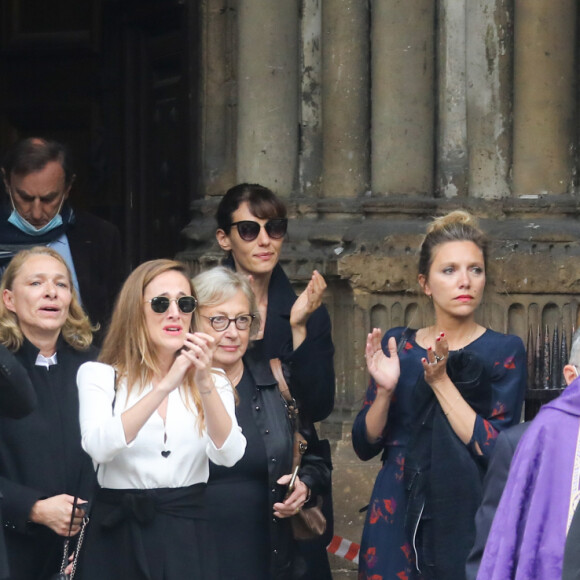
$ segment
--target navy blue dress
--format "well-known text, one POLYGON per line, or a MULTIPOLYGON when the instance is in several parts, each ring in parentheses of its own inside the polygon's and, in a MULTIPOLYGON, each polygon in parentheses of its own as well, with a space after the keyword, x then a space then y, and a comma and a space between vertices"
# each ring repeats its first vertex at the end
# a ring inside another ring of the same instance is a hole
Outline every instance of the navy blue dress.
MULTIPOLYGON (((413 389, 423 371, 421 360, 427 352, 415 342, 416 331, 408 329, 403 337, 403 328, 399 327, 388 331, 382 339, 383 351, 388 354, 387 341, 393 335, 400 347, 399 352, 401 375, 390 405, 387 425, 382 437, 377 443, 371 444, 366 437, 365 416, 376 396, 376 385, 372 379, 369 384, 362 409, 356 417, 352 430, 354 450, 362 460, 369 460, 382 452, 383 465, 377 477, 370 501, 362 538, 359 562, 359 580, 407 580, 421 577, 415 569, 415 557, 410 540, 405 534, 404 523, 407 501, 403 482, 405 454, 412 427, 413 407, 413 389)), ((484 455, 490 455, 497 432, 519 422, 526 383, 526 357, 523 342, 517 337, 488 330, 463 349, 477 354, 488 368, 492 384, 492 411, 488 417, 477 416, 472 439, 468 445, 471 449, 477 442, 484 455)))

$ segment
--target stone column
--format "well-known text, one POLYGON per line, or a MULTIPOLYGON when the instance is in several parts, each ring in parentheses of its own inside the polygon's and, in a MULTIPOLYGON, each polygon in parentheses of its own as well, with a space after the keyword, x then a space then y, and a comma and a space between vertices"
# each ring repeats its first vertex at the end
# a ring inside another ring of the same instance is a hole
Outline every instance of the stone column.
POLYGON ((432 0, 373 0, 372 5, 371 43, 372 47, 372 125, 371 134, 372 150, 371 159, 372 193, 397 194, 431 194, 433 187, 434 127, 434 12, 436 3, 432 0))
POLYGON ((200 179, 204 193, 211 195, 220 195, 235 183, 235 120, 232 106, 235 101, 235 57, 233 48, 235 35, 235 11, 229 5, 233 0, 205 0, 201 7, 202 22, 201 31, 201 97, 202 107, 200 125, 200 132, 202 175, 200 179))
POLYGON ((298 72, 299 0, 285 0, 279 3, 268 0, 241 0, 238 4, 238 86, 237 181, 258 182, 271 188, 282 196, 289 195, 297 183, 299 90, 298 72))
POLYGON ((321 119, 322 111, 321 102, 322 98, 321 43, 321 0, 302 0, 301 37, 301 59, 300 66, 301 74, 300 127, 299 189, 302 194, 317 196, 320 189, 320 183, 322 171, 322 123, 321 119))
POLYGON ((512 139, 511 107, 513 84, 513 2, 509 0, 467 0, 466 69, 467 118, 469 171, 468 190, 470 197, 494 198, 508 197, 511 193, 512 139))
POLYGON ((437 189, 443 197, 467 196, 467 169, 468 165, 467 142, 466 76, 465 59, 466 35, 466 3, 473 0, 441 0, 439 4, 438 85, 438 107, 439 119, 437 153, 437 189))
POLYGON ((370 184, 369 141, 369 13, 368 4, 359 0, 322 0, 322 51, 323 55, 322 78, 323 95, 322 106, 323 134, 323 172, 322 191, 323 197, 353 197, 368 190, 370 184))
POLYGON ((571 189, 573 169, 573 149, 575 133, 575 72, 574 68, 577 40, 577 0, 515 0, 514 129, 514 150, 513 187, 515 195, 552 193, 557 194, 565 193, 571 189))

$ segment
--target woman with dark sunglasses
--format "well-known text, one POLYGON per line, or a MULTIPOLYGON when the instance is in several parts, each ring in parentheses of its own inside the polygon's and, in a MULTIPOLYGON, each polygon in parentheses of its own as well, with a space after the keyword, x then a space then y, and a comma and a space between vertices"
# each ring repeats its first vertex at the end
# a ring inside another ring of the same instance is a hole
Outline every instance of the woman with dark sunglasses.
POLYGON ((197 303, 192 285, 182 264, 171 260, 154 260, 140 265, 129 277, 122 288, 98 362, 83 365, 78 374, 82 444, 98 468, 99 489, 94 502, 87 537, 81 553, 82 580, 129 580, 145 578, 152 580, 217 579, 217 554, 208 536, 205 508, 205 491, 210 462, 229 468, 243 456, 246 442, 236 421, 233 388, 224 373, 211 367, 216 342, 210 335, 195 331, 194 311, 197 303))
POLYGON ((252 278, 252 287, 256 296, 262 326, 257 337, 256 346, 263 348, 266 358, 280 358, 292 367, 293 394, 314 421, 321 421, 331 413, 334 404, 335 382, 333 362, 334 349, 331 336, 330 318, 325 307, 319 305, 319 298, 326 287, 323 277, 315 270, 306 289, 298 299, 286 275, 278 263, 288 225, 287 211, 284 203, 268 188, 255 184, 240 184, 229 189, 219 204, 216 217, 218 226, 216 237, 221 248, 229 254, 223 264, 252 278))
MULTIPOLYGON (((315 270, 306 288, 298 298, 279 262, 287 225, 287 212, 284 203, 269 189, 260 185, 243 183, 228 190, 217 208, 217 240, 221 248, 228 253, 223 265, 250 276, 261 320, 261 326, 252 349, 259 349, 264 359, 279 358, 291 369, 293 396, 299 401, 303 413, 313 422, 325 419, 334 408, 335 378, 333 363, 334 346, 332 342, 330 318, 321 301, 326 284, 322 276, 315 270)), ((329 524, 327 533, 321 541, 301 543, 301 549, 310 566, 307 577, 322 580, 331 578, 325 542, 332 538, 332 510, 330 496, 326 496, 324 507, 329 524)), ((322 454, 330 458, 329 446, 322 454)))

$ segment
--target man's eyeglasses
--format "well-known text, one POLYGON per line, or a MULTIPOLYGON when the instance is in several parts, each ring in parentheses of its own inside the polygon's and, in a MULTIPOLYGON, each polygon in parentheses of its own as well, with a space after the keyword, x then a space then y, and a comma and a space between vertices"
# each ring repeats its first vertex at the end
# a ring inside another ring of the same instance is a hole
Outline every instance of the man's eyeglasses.
POLYGON ((163 296, 158 296, 146 301, 151 304, 152 310, 156 313, 165 313, 168 309, 171 302, 176 302, 181 312, 187 314, 191 313, 197 308, 197 300, 192 296, 183 296, 179 298, 170 298, 163 296))
POLYGON ((229 318, 223 315, 211 316, 213 317, 201 316, 204 318, 208 319, 213 329, 219 332, 223 332, 229 327, 232 322, 234 322, 237 329, 242 331, 249 329, 256 315, 252 314, 243 314, 245 315, 240 315, 234 318, 229 318))
POLYGON ((244 220, 232 223, 231 226, 237 226, 240 238, 245 241, 254 241, 258 236, 262 227, 265 229, 269 237, 273 239, 280 239, 284 237, 287 231, 288 222, 287 218, 276 218, 268 221, 263 226, 257 222, 248 220, 244 220))

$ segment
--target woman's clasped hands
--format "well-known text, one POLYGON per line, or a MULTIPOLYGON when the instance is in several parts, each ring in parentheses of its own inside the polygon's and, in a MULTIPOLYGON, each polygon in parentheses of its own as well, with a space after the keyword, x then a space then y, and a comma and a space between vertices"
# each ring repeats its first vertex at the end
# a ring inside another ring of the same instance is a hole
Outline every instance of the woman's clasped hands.
POLYGON ((191 333, 186 333, 185 340, 180 352, 173 363, 169 372, 166 377, 169 392, 181 385, 187 372, 193 367, 195 370, 194 379, 199 391, 204 392, 212 389, 214 384, 211 374, 212 362, 213 356, 216 346, 214 338, 207 334, 202 332, 195 332, 191 333))

